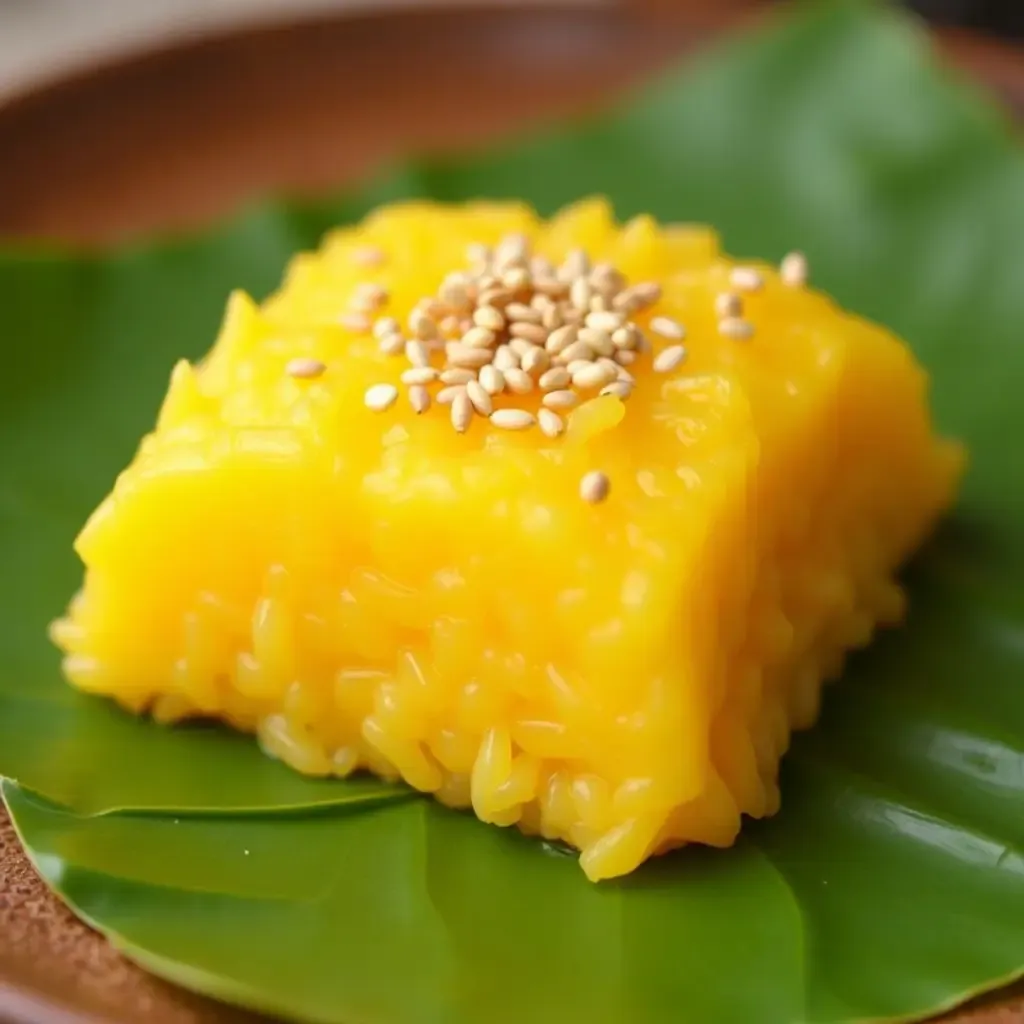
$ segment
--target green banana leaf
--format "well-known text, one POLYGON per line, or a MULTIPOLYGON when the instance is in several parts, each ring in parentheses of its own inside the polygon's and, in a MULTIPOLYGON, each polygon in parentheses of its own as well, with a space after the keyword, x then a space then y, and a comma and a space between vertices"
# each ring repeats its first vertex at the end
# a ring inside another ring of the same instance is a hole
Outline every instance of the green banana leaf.
POLYGON ((604 116, 481 158, 414 166, 328 207, 262 209, 208 236, 99 256, 0 255, 0 561, 0 770, 3 796, 33 863, 63 900, 141 964, 192 989, 298 1020, 347 1024, 825 1024, 924 1017, 1024 972, 1024 318, 1024 155, 1002 115, 938 67, 916 27, 879 6, 845 2, 811 4, 709 55, 604 116), (209 727, 161 729, 65 687, 44 629, 80 582, 71 539, 151 424, 173 360, 208 347, 230 288, 269 291, 293 250, 314 245, 322 231, 394 196, 525 197, 545 212, 592 191, 609 194, 619 214, 715 222, 734 254, 775 258, 794 246, 808 252, 815 281, 845 304, 904 333, 931 371, 940 426, 968 441, 973 459, 957 513, 910 571, 911 620, 856 660, 829 696, 821 724, 797 740, 784 765, 782 814, 749 827, 733 851, 688 850, 651 863, 626 880, 592 886, 563 851, 474 821, 388 784, 305 780, 262 757, 251 740, 209 727))

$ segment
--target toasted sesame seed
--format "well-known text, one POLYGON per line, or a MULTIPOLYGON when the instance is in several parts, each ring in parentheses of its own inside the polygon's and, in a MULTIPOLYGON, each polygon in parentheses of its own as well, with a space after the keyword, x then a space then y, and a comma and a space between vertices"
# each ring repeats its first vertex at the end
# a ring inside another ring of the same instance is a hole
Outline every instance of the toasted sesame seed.
POLYGON ((541 430, 545 435, 551 438, 559 437, 564 431, 564 423, 561 417, 555 412, 547 408, 542 408, 538 410, 537 417, 538 423, 541 430))
POLYGON ((570 300, 577 308, 584 311, 589 310, 590 302, 592 295, 592 289, 590 283, 586 278, 580 277, 573 282, 570 288, 570 300))
POLYGON ((534 324, 540 324, 542 320, 542 315, 540 311, 529 305, 517 302, 507 304, 506 313, 510 321, 517 321, 534 324))
POLYGON ((489 416, 493 410, 493 404, 490 395, 477 380, 472 380, 466 384, 466 393, 475 410, 483 416, 489 416))
POLYGON ((453 385, 441 389, 436 396, 437 403, 441 405, 450 405, 458 395, 465 392, 465 385, 453 385))
POLYGON ((464 388, 459 394, 455 396, 451 405, 451 421, 454 428, 458 433, 463 433, 467 430, 473 415, 473 406, 464 388))
POLYGON ((411 406, 417 415, 424 413, 429 408, 431 401, 429 392, 425 386, 417 384, 409 388, 408 397, 411 406))
POLYGON ((716 297, 715 304, 715 311, 719 319, 723 319, 741 316, 743 308, 742 300, 740 296, 731 292, 723 292, 716 297))
POLYGON ((621 366, 628 366, 633 364, 637 357, 637 353, 635 351, 623 349, 616 352, 614 358, 621 366))
POLYGON ((527 411, 519 409, 500 409, 491 414, 490 421, 493 425, 501 429, 512 430, 522 430, 527 429, 535 423, 535 417, 527 411))
POLYGON ((795 251, 787 254, 780 263, 780 276, 783 283, 789 287, 797 287, 804 286, 808 279, 808 261, 802 252, 795 251))
POLYGON ((490 364, 481 368, 479 372, 479 382, 486 392, 491 395, 495 395, 499 394, 504 390, 505 384, 504 376, 501 370, 492 364, 490 364))
POLYGON ((550 392, 543 397, 542 403, 545 407, 556 410, 563 410, 570 409, 576 405, 578 401, 578 395, 572 390, 564 389, 550 392))
POLYGON ((556 366, 543 373, 539 379, 539 385, 543 390, 547 391, 559 389, 567 387, 571 382, 571 373, 566 367, 556 366))
POLYGON ((439 378, 442 384, 449 385, 463 385, 476 378, 472 370, 463 368, 444 369, 439 378))
POLYGON ((488 349, 495 343, 496 337, 495 332, 484 327, 477 326, 472 328, 463 335, 461 341, 464 346, 475 349, 488 349))
POLYGON ((371 410, 377 412, 386 411, 398 398, 398 389, 390 384, 382 383, 371 386, 365 393, 364 398, 365 405, 371 410))
POLYGON ((477 308, 473 315, 473 322, 478 328, 482 328, 492 332, 497 332, 502 330, 505 326, 506 321, 504 314, 494 307, 484 305, 477 308))
POLYGON ((656 317, 651 320, 650 325, 651 330, 663 337, 675 340, 680 340, 684 338, 686 334, 685 328, 677 321, 668 317, 656 317))
POLYGON ((384 251, 375 246, 363 246, 353 250, 351 254, 354 263, 359 266, 365 268, 374 268, 383 265, 386 261, 386 255, 384 251))
POLYGON ((562 350, 557 356, 555 362, 566 365, 578 359, 591 359, 594 353, 590 346, 585 342, 581 340, 577 340, 562 350))
POLYGON ((503 371, 506 386, 509 391, 516 394, 526 394, 533 390, 534 382, 531 376, 525 371, 517 367, 511 367, 503 371))
POLYGON ((545 343, 546 350, 552 355, 556 355, 562 351, 576 340, 577 332, 577 328, 573 325, 565 325, 552 331, 545 343))
POLYGON ((748 340, 754 335, 754 327, 750 322, 741 318, 732 317, 721 320, 718 325, 719 333, 723 336, 735 340, 748 340))
POLYGON ((402 373, 400 378, 402 383, 408 385, 424 385, 436 381, 439 376, 439 372, 434 368, 426 366, 417 366, 402 373))
POLYGON ((610 369, 597 363, 593 363, 576 371, 572 377, 573 386, 579 388, 591 388, 600 387, 616 379, 618 371, 610 369))
POLYGON ((369 316, 363 313, 347 313, 341 315, 338 322, 341 326, 350 331, 357 333, 365 333, 370 331, 372 326, 372 322, 369 316))
POLYGON ((753 267, 743 266, 737 266, 730 271, 730 282, 734 287, 744 291, 755 291, 760 289, 764 283, 763 275, 753 267))
POLYGON ((601 312, 591 312, 585 319, 586 327, 603 332, 613 333, 623 327, 624 319, 621 313, 605 311, 601 312))
POLYGON ((412 340, 405 345, 405 353, 406 357, 411 364, 416 367, 425 367, 429 365, 429 351, 426 346, 422 341, 412 340))
POLYGON ((306 357, 299 357, 291 360, 286 364, 285 371, 288 376, 297 379, 314 379, 320 377, 326 370, 326 365, 318 359, 306 357))
POLYGON ((382 354, 392 356, 400 354, 404 352, 406 344, 405 338, 400 333, 393 333, 382 337, 378 347, 382 354))
POLYGON ((519 368, 520 362, 519 356, 511 349, 509 345, 505 344, 500 346, 495 350, 492 363, 499 371, 506 371, 510 369, 519 368))
POLYGON ((578 335, 579 341, 589 345, 594 352, 600 355, 609 356, 613 354, 615 348, 610 335, 607 331, 585 326, 579 330, 578 335))
POLYGON ((657 355, 653 361, 653 368, 656 372, 663 373, 671 372, 679 366, 685 358, 687 353, 685 347, 681 345, 674 345, 664 349, 657 355))
POLYGON ((531 342, 538 345, 543 345, 547 339, 547 332, 543 327, 538 324, 517 321, 510 324, 509 331, 510 335, 514 338, 520 338, 531 342))
POLYGON ((446 346, 447 361, 455 367, 471 368, 478 369, 491 361, 492 353, 489 349, 472 347, 453 341, 446 346))
POLYGON ((600 392, 601 396, 613 395, 624 401, 629 398, 633 390, 632 385, 625 381, 618 380, 611 383, 602 388, 600 392))
POLYGON ((550 356, 543 348, 535 347, 521 356, 521 365, 524 372, 531 373, 541 373, 545 371, 550 364, 550 356))
POLYGON ((610 482, 607 475, 599 471, 592 471, 585 474, 580 481, 580 495, 583 500, 592 504, 603 502, 608 496, 610 489, 610 482))

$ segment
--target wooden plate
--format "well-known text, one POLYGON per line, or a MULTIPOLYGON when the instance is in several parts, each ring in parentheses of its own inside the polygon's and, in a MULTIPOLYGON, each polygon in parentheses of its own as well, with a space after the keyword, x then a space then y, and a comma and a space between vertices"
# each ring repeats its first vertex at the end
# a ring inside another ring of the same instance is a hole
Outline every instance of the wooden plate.
MULTIPOLYGON (((0 235, 48 237, 101 246, 138 234, 199 225, 269 191, 308 193, 336 187, 407 151, 435 147, 476 146, 528 120, 553 117, 599 102, 708 36, 750 15, 744 0, 638 0, 619 8, 597 0, 552 0, 536 6, 475 0, 475 6, 396 0, 362 3, 345 14, 274 24, 281 0, 250 0, 261 23, 232 28, 219 16, 192 39, 179 24, 162 22, 144 39, 133 25, 118 46, 90 50, 91 70, 79 61, 49 82, 0 76, 0 235)), ((21 854, 8 820, 0 814, 0 1020, 29 1024, 100 1024, 149 1020, 157 1024, 238 1024, 261 1019, 173 989, 130 965, 51 897, 21 854)), ((940 36, 942 49, 1024 115, 1024 58, 1011 50, 964 35, 940 36)), ((1024 1024, 1024 997, 1008 993, 948 1020, 977 1024, 1024 1024)), ((305 0, 294 7, 327 8, 325 0, 305 0)), ((205 4, 206 11, 240 4, 205 4)))

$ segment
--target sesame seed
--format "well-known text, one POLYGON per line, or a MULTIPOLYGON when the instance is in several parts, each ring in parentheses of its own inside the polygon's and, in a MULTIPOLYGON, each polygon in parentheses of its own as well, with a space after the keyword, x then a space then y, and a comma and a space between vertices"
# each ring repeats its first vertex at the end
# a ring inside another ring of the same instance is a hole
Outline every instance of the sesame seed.
POLYGON ((405 354, 408 361, 415 367, 426 367, 429 363, 429 352, 426 346, 422 341, 412 340, 405 345, 405 354))
POLYGON ((465 326, 461 317, 454 315, 448 315, 441 320, 439 327, 441 333, 446 339, 451 340, 458 338, 473 326, 471 320, 465 326))
POLYGON ((526 430, 534 424, 535 418, 531 413, 520 409, 500 409, 491 414, 490 421, 493 425, 501 429, 512 430, 526 430))
POLYGON ((660 285, 654 282, 643 282, 626 289, 616 296, 613 307, 624 312, 637 312, 650 307, 657 303, 662 298, 662 289, 660 285))
POLYGON ((442 389, 436 396, 437 403, 441 405, 448 405, 452 404, 457 396, 465 391, 465 385, 453 385, 442 389))
POLYGON ((565 297, 568 291, 568 285, 564 282, 558 279, 553 280, 542 278, 534 280, 534 285, 535 291, 553 299, 561 299, 565 297))
POLYGON ((571 372, 565 367, 557 366, 548 370, 541 375, 538 383, 543 390, 548 391, 567 387, 571 382, 571 372))
POLYGON ((499 244, 495 252, 498 261, 508 261, 525 260, 529 257, 530 247, 529 239, 523 233, 513 233, 504 237, 499 244))
POLYGON ((723 292, 716 297, 715 304, 715 311, 720 320, 732 317, 739 317, 742 313, 743 306, 742 299, 734 293, 728 292, 723 292))
POLYGON ((597 313, 610 312, 612 309, 612 301, 604 294, 599 293, 593 295, 589 304, 589 309, 591 313, 597 313))
POLYGON ((489 416, 493 410, 493 403, 489 394, 477 380, 472 380, 466 384, 466 393, 475 410, 483 416, 489 416))
POLYGON ((351 304, 355 310, 372 312, 387 303, 389 295, 385 288, 377 284, 367 282, 361 284, 356 288, 351 304))
POLYGON ((537 417, 538 423, 542 432, 547 436, 551 438, 557 437, 564 432, 564 423, 561 417, 553 411, 547 408, 541 408, 538 412, 537 417))
POLYGON ((582 340, 579 340, 574 342, 560 352, 556 358, 556 362, 565 365, 579 359, 591 359, 594 353, 590 346, 582 340))
POLYGON ((358 333, 364 333, 371 330, 372 322, 368 315, 361 313, 346 313, 339 316, 339 324, 346 329, 358 333))
POLYGON ((672 318, 666 317, 656 317, 649 322, 651 330, 663 337, 675 340, 680 340, 684 338, 686 333, 682 324, 672 318))
POLYGON ((631 385, 635 385, 635 377, 627 370, 620 367, 617 373, 617 379, 631 385))
POLYGON ((422 313, 435 322, 447 314, 447 308, 444 303, 435 298, 425 298, 418 302, 416 308, 422 313))
POLYGON ((521 363, 523 371, 531 374, 535 373, 539 374, 546 370, 550 364, 550 356, 543 348, 535 347, 522 356, 521 363))
POLYGON ((780 276, 783 283, 789 287, 800 287, 806 285, 808 278, 808 265, 807 260, 803 253, 795 251, 787 254, 780 263, 780 276))
POLYGON ((673 371, 682 363, 686 356, 686 350, 684 346, 680 345, 676 345, 666 348, 657 355, 653 362, 653 369, 659 373, 667 373, 673 371))
POLYGON ((633 364, 637 357, 637 352, 630 350, 618 350, 613 358, 622 366, 628 366, 633 364))
POLYGON ((549 308, 545 308, 542 312, 541 324, 547 331, 553 331, 562 326, 563 322, 563 318, 561 312, 556 305, 549 308))
POLYGON ((400 333, 394 333, 382 337, 379 344, 379 349, 383 355, 394 356, 404 352, 406 344, 405 338, 400 333))
POLYGON ((546 394, 542 400, 542 403, 545 407, 556 410, 563 410, 572 408, 577 404, 578 396, 573 390, 556 390, 546 394))
POLYGON ((454 399, 451 405, 451 419, 452 425, 457 432, 463 433, 467 430, 473 415, 473 406, 464 388, 454 399))
POLYGON ((632 392, 632 385, 627 382, 619 380, 611 383, 601 389, 600 394, 602 396, 614 395, 624 401, 629 398, 632 392))
POLYGON ((390 384, 383 383, 371 386, 365 393, 364 400, 366 407, 376 412, 386 411, 397 400, 398 394, 397 388, 390 384))
POLYGON ((720 320, 718 327, 719 333, 723 336, 735 340, 748 340, 754 335, 754 327, 749 321, 739 318, 733 317, 720 320))
POLYGON ((490 364, 481 368, 479 372, 479 380, 481 385, 488 394, 492 395, 496 395, 502 392, 505 386, 505 381, 504 376, 501 370, 492 364, 490 364))
POLYGON ((482 328, 492 332, 497 332, 502 330, 505 326, 506 321, 504 315, 497 309, 491 306, 484 305, 477 308, 473 315, 473 322, 478 328, 482 328))
POLYGON ((569 324, 558 328, 551 332, 545 343, 545 347, 548 352, 553 355, 557 355, 576 340, 577 332, 577 328, 573 325, 569 324))
POLYGON ((570 289, 570 300, 577 308, 584 311, 589 310, 589 306, 592 295, 592 289, 588 280, 581 277, 572 282, 570 289))
POLYGON ((410 313, 408 320, 409 328, 416 337, 422 340, 432 340, 438 336, 438 325, 424 310, 417 308, 410 313))
POLYGON ((625 285, 625 279, 619 270, 612 263, 604 262, 595 265, 590 274, 590 282, 594 288, 609 296, 613 296, 622 290, 625 285))
POLYGON ((532 257, 530 263, 530 268, 531 272, 535 278, 553 278, 556 272, 554 264, 547 258, 543 256, 538 255, 532 257))
POLYGON ((613 378, 618 376, 621 367, 616 363, 614 359, 606 357, 600 357, 595 361, 597 365, 605 367, 610 373, 614 375, 613 378))
POLYGON ((499 370, 504 372, 510 369, 517 369, 519 366, 519 357, 507 344, 500 346, 495 350, 492 365, 499 370))
POLYGON ((474 374, 472 370, 462 368, 446 369, 441 373, 439 378, 441 382, 446 385, 464 385, 469 381, 474 379, 474 374))
POLYGON ((496 307, 503 307, 509 303, 513 297, 512 293, 508 289, 500 287, 494 287, 481 291, 477 299, 477 303, 481 306, 488 305, 496 307))
POLYGON ((512 337, 527 340, 535 344, 541 345, 545 344, 548 335, 544 328, 538 324, 517 321, 512 323, 509 328, 509 332, 512 337))
POLYGON ((594 364, 594 360, 590 358, 573 360, 566 367, 570 377, 578 371, 594 364))
POLYGON ((557 272, 560 279, 565 282, 570 282, 589 273, 591 268, 590 260, 586 252, 582 249, 577 248, 568 253, 563 263, 557 272))
POLYGON ((512 393, 519 394, 526 394, 533 390, 534 384, 532 377, 522 369, 517 367, 511 367, 503 371, 506 386, 512 393))
POLYGON ((431 367, 422 366, 424 367, 417 367, 404 371, 401 375, 401 383, 408 385, 423 385, 435 382, 438 378, 439 374, 437 370, 431 367))
POLYGON ((639 330, 634 324, 626 324, 616 330, 612 334, 611 339, 613 344, 617 349, 628 350, 633 350, 637 348, 639 344, 639 330))
POLYGON ((583 500, 592 504, 603 502, 608 496, 610 489, 610 481, 605 473, 598 471, 591 471, 584 475, 580 482, 580 495, 583 500))
POLYGON ((530 352, 538 348, 537 344, 526 339, 520 338, 512 338, 508 344, 508 348, 519 358, 520 362, 530 352))
POLYGON ((471 302, 465 281, 458 277, 453 276, 447 279, 442 285, 439 291, 439 298, 449 307, 458 310, 470 308, 471 302))
POLYGON ((456 367, 471 368, 478 369, 491 361, 492 353, 489 349, 472 347, 456 342, 446 345, 446 350, 448 362, 456 367))
POLYGON ((501 280, 504 287, 515 293, 524 290, 531 282, 531 275, 527 269, 519 267, 514 267, 502 274, 501 280))
POLYGON ((291 360, 286 364, 285 371, 288 376, 297 379, 314 379, 320 377, 326 370, 326 366, 322 361, 312 358, 300 357, 291 360))
POLYGON ((600 387, 609 383, 617 377, 617 370, 612 370, 597 363, 593 363, 576 371, 572 377, 573 387, 584 388, 591 388, 600 387))
POLYGON ((482 268, 488 268, 492 260, 492 251, 489 246, 479 243, 468 246, 466 253, 468 262, 482 268))
POLYGON ((422 385, 415 385, 409 388, 408 397, 411 406, 417 415, 424 413, 429 408, 431 400, 430 395, 426 387, 422 385))
POLYGON ((365 268, 374 268, 383 265, 386 261, 386 254, 380 248, 373 246, 365 246, 354 249, 351 254, 354 263, 358 266, 365 268))
POLYGON ((612 355, 615 349, 611 336, 608 332, 590 327, 584 327, 579 330, 578 335, 579 341, 588 345, 595 353, 606 356, 612 355))
POLYGON ((759 271, 752 267, 744 266, 736 266, 730 273, 730 282, 734 287, 744 291, 755 291, 760 289, 764 283, 763 277, 759 271))
POLYGON ((401 328, 399 321, 393 317, 383 317, 376 321, 373 328, 373 333, 376 338, 381 339, 400 332, 401 328))
POLYGON ((585 319, 586 326, 599 331, 611 333, 616 331, 623 327, 624 319, 621 313, 604 311, 602 312, 591 312, 585 319))
POLYGON ((534 324, 540 324, 542 320, 542 315, 540 311, 529 305, 516 302, 507 304, 506 313, 510 320, 534 324))
POLYGON ((471 329, 464 334, 461 340, 463 345, 475 349, 486 349, 491 347, 496 340, 496 336, 493 330, 478 326, 471 329))

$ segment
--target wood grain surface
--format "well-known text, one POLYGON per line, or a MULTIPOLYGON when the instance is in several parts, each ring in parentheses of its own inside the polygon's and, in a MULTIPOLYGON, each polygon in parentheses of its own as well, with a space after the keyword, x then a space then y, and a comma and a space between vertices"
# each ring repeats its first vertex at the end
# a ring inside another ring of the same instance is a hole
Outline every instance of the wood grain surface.
MULTIPOLYGON (((510 129, 600 103, 705 38, 747 16, 743 0, 681 3, 676 0, 640 0, 619 10, 565 5, 351 16, 217 35, 133 58, 0 103, 0 235, 55 238, 87 246, 104 246, 136 235, 198 226, 268 192, 315 193, 358 178, 411 150, 480 146, 510 129)), ((0 811, 0 1020, 22 1024, 136 1024, 240 1024, 263 1019, 176 990, 134 968, 51 896, 26 862, 6 817, 0 811)), ((941 49, 1024 114, 1024 62, 1019 54, 968 36, 943 36, 941 49)), ((962 1024, 1024 1024, 1024 989, 1001 994, 947 1019, 962 1024)))

